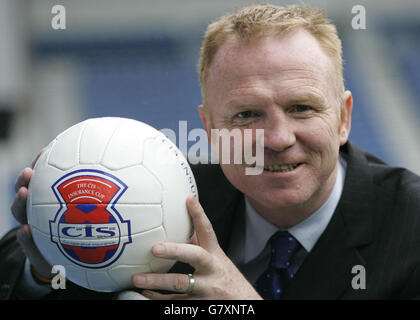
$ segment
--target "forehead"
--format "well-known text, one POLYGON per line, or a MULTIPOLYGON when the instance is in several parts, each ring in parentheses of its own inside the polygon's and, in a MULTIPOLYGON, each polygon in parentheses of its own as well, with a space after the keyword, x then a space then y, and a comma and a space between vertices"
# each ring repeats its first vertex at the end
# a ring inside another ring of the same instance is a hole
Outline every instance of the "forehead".
POLYGON ((326 55, 316 39, 306 30, 301 29, 281 36, 272 36, 261 39, 252 39, 246 42, 233 38, 225 42, 218 51, 210 68, 207 83, 207 90, 211 95, 211 91, 215 90, 221 95, 222 91, 242 87, 247 87, 248 82, 254 85, 258 80, 269 81, 275 80, 276 85, 313 85, 318 87, 325 86, 331 78, 332 64, 330 58, 326 55))

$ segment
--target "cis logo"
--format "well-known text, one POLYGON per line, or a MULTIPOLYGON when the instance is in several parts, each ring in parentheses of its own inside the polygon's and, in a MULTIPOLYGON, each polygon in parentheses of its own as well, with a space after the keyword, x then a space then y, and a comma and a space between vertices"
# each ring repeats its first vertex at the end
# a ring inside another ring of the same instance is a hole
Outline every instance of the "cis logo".
POLYGON ((80 238, 92 238, 111 237, 115 237, 116 233, 117 226, 104 226, 100 227, 92 225, 83 226, 85 225, 81 225, 77 226, 66 226, 61 228, 60 233, 67 237, 80 238))
POLYGON ((126 245, 131 243, 130 220, 124 220, 115 207, 115 205, 127 188, 123 182, 114 176, 103 171, 86 169, 74 171, 60 178, 51 188, 61 205, 53 220, 50 220, 50 227, 51 241, 56 244, 63 255, 77 265, 88 268, 102 268, 108 266, 116 261, 122 253, 126 245))

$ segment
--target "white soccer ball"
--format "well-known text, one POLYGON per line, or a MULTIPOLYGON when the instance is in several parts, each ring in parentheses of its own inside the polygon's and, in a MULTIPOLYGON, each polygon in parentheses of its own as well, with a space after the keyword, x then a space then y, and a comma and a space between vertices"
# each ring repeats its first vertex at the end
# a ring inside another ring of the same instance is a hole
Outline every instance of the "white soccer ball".
POLYGON ((176 261, 155 258, 151 252, 152 246, 159 242, 187 242, 192 234, 192 225, 186 206, 186 198, 191 194, 197 197, 197 189, 192 172, 186 160, 178 148, 159 131, 144 123, 129 119, 109 117, 90 119, 77 124, 57 136, 48 146, 37 161, 30 183, 27 204, 27 215, 35 243, 42 254, 50 264, 64 266, 67 279, 81 286, 92 290, 106 292, 117 291, 133 287, 131 279, 132 274, 146 272, 167 272, 176 261))

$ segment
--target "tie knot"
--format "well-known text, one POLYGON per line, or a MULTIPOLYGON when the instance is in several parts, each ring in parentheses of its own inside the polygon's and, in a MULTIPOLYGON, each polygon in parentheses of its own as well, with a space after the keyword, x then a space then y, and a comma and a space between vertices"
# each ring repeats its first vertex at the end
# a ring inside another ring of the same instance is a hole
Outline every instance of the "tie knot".
POLYGON ((285 231, 279 231, 273 235, 269 242, 271 247, 271 258, 270 262, 273 267, 278 268, 289 268, 290 264, 290 259, 293 254, 298 246, 298 242, 289 232, 285 231))

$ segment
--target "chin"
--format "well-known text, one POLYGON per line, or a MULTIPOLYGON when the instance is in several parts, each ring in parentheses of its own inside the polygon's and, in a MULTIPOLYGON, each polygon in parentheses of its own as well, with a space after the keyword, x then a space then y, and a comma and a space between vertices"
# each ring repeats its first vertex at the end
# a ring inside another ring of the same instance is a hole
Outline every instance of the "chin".
POLYGON ((310 192, 303 190, 264 190, 257 190, 251 188, 243 193, 246 194, 261 206, 267 209, 272 210, 277 210, 297 208, 305 206, 311 198, 310 192))

